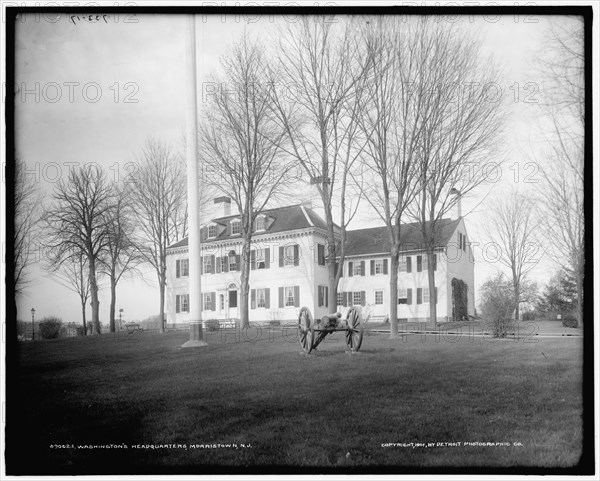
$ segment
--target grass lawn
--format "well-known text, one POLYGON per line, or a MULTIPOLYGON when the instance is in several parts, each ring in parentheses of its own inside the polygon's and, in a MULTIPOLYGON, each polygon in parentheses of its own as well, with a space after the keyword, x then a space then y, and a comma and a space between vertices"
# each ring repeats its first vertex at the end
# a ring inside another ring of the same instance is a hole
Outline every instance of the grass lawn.
POLYGON ((576 338, 494 341, 477 337, 446 338, 411 334, 393 341, 383 334, 366 335, 360 353, 349 355, 341 335, 321 344, 315 355, 302 355, 294 334, 287 339, 278 332, 271 339, 265 329, 259 342, 236 342, 231 332, 224 340, 218 332, 208 335, 209 348, 179 349, 189 336, 186 332, 151 333, 19 343, 19 383, 8 403, 7 474, 200 473, 217 470, 221 472, 310 471, 370 472, 443 467, 572 467, 578 462, 582 451, 582 340, 576 338), (124 445, 128 448, 86 448, 82 445, 124 445), (498 446, 465 445, 466 443, 510 443, 498 446), (409 443, 425 443, 424 447, 403 446, 409 443), (436 443, 461 443, 452 447, 436 443))

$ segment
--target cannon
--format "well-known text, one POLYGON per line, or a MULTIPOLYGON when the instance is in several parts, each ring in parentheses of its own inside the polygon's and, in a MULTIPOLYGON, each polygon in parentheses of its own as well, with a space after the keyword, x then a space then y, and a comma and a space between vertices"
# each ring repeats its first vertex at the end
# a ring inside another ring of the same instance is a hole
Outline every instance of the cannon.
POLYGON ((309 308, 307 307, 301 307, 298 318, 298 332, 301 346, 304 352, 308 354, 318 346, 326 336, 335 332, 345 332, 346 343, 349 349, 355 352, 359 350, 362 342, 363 334, 363 327, 362 316, 360 310, 354 307, 348 311, 346 319, 342 319, 341 313, 336 313, 324 316, 315 322, 309 308))

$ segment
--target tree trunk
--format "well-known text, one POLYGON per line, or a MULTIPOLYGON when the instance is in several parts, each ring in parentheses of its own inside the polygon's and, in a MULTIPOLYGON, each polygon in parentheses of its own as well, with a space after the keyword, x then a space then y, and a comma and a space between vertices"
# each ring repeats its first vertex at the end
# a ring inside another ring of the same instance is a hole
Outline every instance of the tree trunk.
POLYGON ((430 321, 434 328, 437 324, 437 299, 435 287, 434 254, 433 249, 427 248, 427 259, 428 281, 429 291, 430 321))
POLYGON ((92 321, 93 329, 97 335, 101 335, 101 330, 99 316, 99 303, 98 288, 96 278, 95 261, 91 256, 89 259, 89 271, 90 291, 92 311, 92 321))
POLYGON ((164 311, 165 299, 165 295, 166 277, 167 276, 163 275, 159 277, 159 299, 160 307, 159 312, 160 332, 163 333, 165 332, 164 311))
POLYGON ((389 315, 390 321, 390 338, 397 338, 398 328, 398 276, 399 256, 399 252, 392 252, 391 258, 390 273, 390 311, 389 315))
POLYGON ((115 317, 116 295, 116 279, 114 275, 111 275, 111 297, 109 313, 109 318, 110 332, 115 332, 115 317))
POLYGON ((83 335, 86 336, 87 334, 87 330, 86 311, 86 298, 81 298, 82 315, 83 327, 83 335))
POLYGON ((577 302, 576 312, 579 325, 583 323, 583 287, 584 265, 584 261, 580 258, 578 265, 576 280, 577 302))
POLYGON ((240 296, 240 303, 239 307, 240 313, 240 328, 249 328, 249 285, 250 263, 250 256, 251 238, 247 236, 242 247, 241 262, 240 296))
POLYGON ((519 322, 520 316, 520 295, 519 290, 520 292, 520 287, 517 283, 513 286, 514 290, 515 314, 515 320, 519 322))
MULTIPOLYGON (((336 242, 333 226, 333 220, 330 209, 329 211, 326 205, 325 210, 327 226, 328 261, 329 293, 328 305, 330 306, 332 312, 337 311, 337 293, 339 281, 339 277, 337 276, 336 261, 336 242)), ((344 261, 343 257, 340 257, 339 268, 344 269, 343 263, 344 261)))

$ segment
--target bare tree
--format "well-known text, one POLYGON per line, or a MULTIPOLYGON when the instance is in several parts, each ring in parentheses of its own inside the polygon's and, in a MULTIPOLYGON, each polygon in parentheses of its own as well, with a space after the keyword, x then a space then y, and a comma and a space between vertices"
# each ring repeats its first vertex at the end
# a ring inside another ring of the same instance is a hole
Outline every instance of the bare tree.
POLYGON ((123 276, 137 272, 137 267, 144 259, 133 239, 134 231, 134 215, 128 190, 122 185, 114 187, 115 194, 111 200, 111 207, 108 213, 108 220, 107 225, 108 233, 105 254, 100 258, 101 270, 109 277, 111 297, 109 312, 109 324, 110 332, 115 332, 116 291, 117 285, 123 276))
POLYGON ((401 231, 405 213, 417 195, 416 168, 417 159, 415 155, 423 121, 419 104, 420 96, 412 95, 406 85, 420 67, 415 58, 416 43, 412 41, 416 33, 413 23, 408 25, 396 18, 369 18, 365 44, 371 49, 366 58, 369 63, 370 81, 366 84, 358 121, 367 142, 364 152, 365 168, 357 182, 365 197, 383 221, 387 229, 391 255, 389 312, 391 325, 390 337, 397 337, 398 323, 397 312, 399 259, 401 250, 401 231))
POLYGON ((65 262, 71 262, 84 252, 87 261, 89 284, 92 309, 92 321, 95 332, 101 334, 99 314, 98 280, 97 282, 99 260, 108 244, 108 222, 112 189, 103 171, 95 164, 87 164, 81 167, 72 169, 66 182, 62 180, 56 185, 53 196, 54 202, 44 215, 48 240, 47 249, 52 267, 58 268, 65 262))
POLYGON ((540 120, 540 127, 548 150, 543 153, 544 161, 537 164, 541 165, 542 181, 538 184, 549 255, 559 265, 574 273, 577 290, 577 318, 581 323, 583 308, 583 282, 585 262, 585 250, 584 237, 585 229, 583 184, 584 174, 584 145, 585 105, 583 23, 580 18, 572 18, 557 24, 552 23, 545 49, 552 56, 540 55, 542 78, 546 87, 544 105, 546 115, 540 120))
POLYGON ((167 276, 167 246, 187 236, 186 170, 181 157, 174 153, 169 145, 155 140, 148 140, 142 151, 135 177, 128 182, 126 188, 131 188, 131 205, 135 214, 137 235, 135 242, 138 246, 143 257, 156 271, 159 288, 159 313, 161 320, 161 332, 164 332, 164 318, 165 292, 167 276))
MULTIPOLYGON (((424 122, 418 141, 420 195, 412 208, 422 231, 423 243, 427 256, 429 291, 435 292, 435 264, 436 236, 440 220, 450 214, 462 197, 469 194, 486 180, 490 163, 499 161, 497 144, 498 134, 501 129, 503 117, 503 105, 497 94, 498 75, 494 70, 490 59, 481 58, 476 40, 455 29, 456 27, 429 17, 418 17, 409 19, 419 24, 415 40, 415 61, 420 65, 410 84, 413 94, 422 97, 419 103, 424 122)), ((436 297, 430 295, 430 322, 434 325, 437 321, 436 297)))
POLYGON ((344 265, 346 229, 356 212, 361 195, 354 197, 349 195, 349 173, 365 146, 365 141, 358 126, 360 99, 367 79, 369 62, 362 57, 364 46, 356 36, 358 30, 353 19, 340 19, 335 23, 322 16, 304 16, 294 24, 288 24, 287 31, 281 32, 278 63, 271 69, 272 101, 278 118, 288 137, 289 145, 285 150, 302 168, 316 188, 323 204, 327 229, 327 260, 329 272, 329 306, 337 306, 337 289, 344 265), (334 220, 334 208, 339 211, 339 227, 334 220))
POLYGON ((30 282, 28 275, 28 270, 35 257, 33 253, 34 247, 33 239, 37 228, 39 217, 40 193, 34 177, 27 175, 25 162, 18 159, 15 162, 14 205, 14 223, 13 244, 14 254, 9 261, 13 263, 12 267, 14 275, 13 283, 15 296, 21 295, 30 282))
POLYGON ((273 197, 279 193, 283 181, 288 175, 288 162, 280 153, 285 134, 284 129, 279 126, 270 107, 270 99, 265 73, 268 65, 263 47, 244 36, 221 61, 224 77, 214 81, 222 87, 218 93, 210 97, 206 115, 200 129, 200 141, 203 159, 208 172, 213 173, 206 178, 214 188, 233 199, 241 216, 241 234, 242 240, 240 294, 240 320, 243 328, 249 325, 249 295, 250 251, 256 217, 273 197))
POLYGON ((77 294, 80 300, 82 316, 83 330, 83 335, 88 335, 86 309, 90 294, 90 287, 89 276, 87 269, 86 255, 83 251, 79 251, 67 257, 59 266, 47 266, 47 269, 55 280, 68 289, 77 294))
POLYGON ((520 305, 526 291, 526 282, 527 274, 536 266, 540 259, 539 244, 536 239, 539 226, 539 218, 536 213, 536 207, 533 201, 521 194, 515 192, 508 196, 495 202, 492 208, 492 216, 488 225, 488 234, 490 241, 498 246, 499 254, 498 258, 500 263, 510 270, 513 289, 515 319, 519 321, 520 305))

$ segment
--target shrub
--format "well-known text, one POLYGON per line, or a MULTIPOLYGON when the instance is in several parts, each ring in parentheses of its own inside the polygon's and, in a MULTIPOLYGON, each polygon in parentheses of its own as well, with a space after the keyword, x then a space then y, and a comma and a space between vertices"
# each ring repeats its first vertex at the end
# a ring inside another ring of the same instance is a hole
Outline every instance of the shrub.
POLYGON ((62 320, 56 317, 50 316, 42 319, 39 325, 41 337, 44 339, 51 339, 58 338, 60 334, 62 325, 62 320))
POLYGON ((506 280, 502 274, 501 274, 487 280, 481 287, 481 309, 484 319, 492 323, 493 337, 505 338, 512 323, 512 313, 514 309, 514 300, 511 283, 506 280))
POLYGON ((564 317, 562 321, 563 326, 569 328, 577 328, 579 324, 577 319, 572 315, 569 314, 565 316, 564 317))
POLYGON ((76 325, 75 328, 75 332, 76 336, 84 336, 84 330, 83 325, 76 325))
POLYGON ((214 332, 219 330, 220 325, 218 320, 215 319, 205 320, 204 324, 207 332, 214 332))

